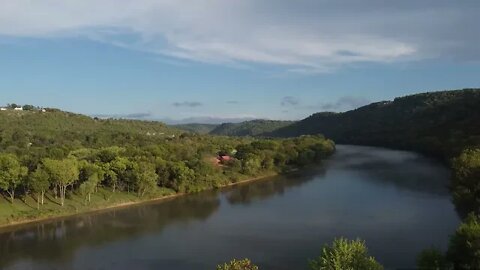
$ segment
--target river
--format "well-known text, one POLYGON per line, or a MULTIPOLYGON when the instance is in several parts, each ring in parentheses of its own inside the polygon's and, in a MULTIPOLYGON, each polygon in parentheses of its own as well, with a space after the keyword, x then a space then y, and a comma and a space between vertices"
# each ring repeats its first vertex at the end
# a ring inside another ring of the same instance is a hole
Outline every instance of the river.
POLYGON ((339 145, 335 155, 316 168, 218 190, 180 197, 168 201, 144 204, 34 224, 0 233, 0 269, 57 269, 61 270, 112 269, 122 270, 163 269, 171 270, 214 269, 217 264, 235 258, 251 258, 262 270, 307 269, 307 260, 319 255, 322 245, 330 242, 336 237, 360 238, 365 240, 371 254, 388 269, 415 267, 416 256, 422 249, 434 246, 444 250, 459 221, 447 189, 449 170, 440 163, 414 153, 371 147, 339 145))

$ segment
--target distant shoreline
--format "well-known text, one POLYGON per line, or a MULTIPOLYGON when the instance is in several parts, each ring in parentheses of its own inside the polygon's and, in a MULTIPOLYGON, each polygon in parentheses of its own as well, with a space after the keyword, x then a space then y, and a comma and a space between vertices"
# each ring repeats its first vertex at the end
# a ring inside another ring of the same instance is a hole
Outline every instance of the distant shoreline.
MULTIPOLYGON (((114 203, 105 207, 93 208, 78 212, 72 213, 63 213, 56 215, 21 220, 3 224, 0 224, 0 233, 4 232, 15 231, 15 229, 20 229, 21 227, 30 225, 36 223, 40 223, 48 221, 53 221, 59 219, 98 212, 114 209, 126 208, 131 206, 148 203, 165 201, 179 197, 189 195, 195 193, 178 193, 174 194, 158 197, 135 201, 126 202, 118 203, 114 203)), ((235 182, 230 183, 217 187, 220 189, 228 187, 260 180, 280 175, 280 173, 271 173, 265 174, 260 176, 249 178, 235 182)), ((293 172, 299 169, 293 169, 287 172, 288 173, 293 172)), ((212 188, 207 190, 213 190, 217 188, 212 188)))

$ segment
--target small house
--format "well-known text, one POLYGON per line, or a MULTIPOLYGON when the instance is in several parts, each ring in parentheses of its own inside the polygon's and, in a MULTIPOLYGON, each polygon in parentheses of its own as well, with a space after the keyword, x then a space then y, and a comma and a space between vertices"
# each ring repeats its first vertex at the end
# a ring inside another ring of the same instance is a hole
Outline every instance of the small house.
POLYGON ((217 160, 221 163, 229 162, 229 161, 233 160, 233 157, 232 157, 228 155, 219 155, 217 158, 217 160))
POLYGON ((21 107, 17 107, 13 109, 16 111, 23 111, 23 108, 21 107))
POLYGON ((6 108, 2 107, 1 106, 0 111, 6 111, 8 109, 6 108))

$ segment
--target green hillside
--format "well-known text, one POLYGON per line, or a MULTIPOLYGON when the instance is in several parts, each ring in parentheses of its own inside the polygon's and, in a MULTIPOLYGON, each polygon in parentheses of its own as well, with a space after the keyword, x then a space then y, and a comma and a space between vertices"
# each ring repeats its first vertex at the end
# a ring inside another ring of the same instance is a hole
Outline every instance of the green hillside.
POLYGON ((0 110, 0 196, 0 225, 31 219, 77 213, 110 206, 161 197, 169 194, 197 192, 226 185, 240 181, 279 173, 320 161, 332 154, 335 148, 334 143, 321 136, 307 136, 291 139, 264 139, 218 136, 187 133, 160 123, 134 120, 99 119, 52 109, 44 111, 35 108, 27 111, 0 110), (220 153, 230 155, 229 159, 218 159, 220 153))
POLYGON ((0 111, 0 150, 9 150, 9 152, 22 151, 38 147, 59 147, 63 149, 73 149, 81 147, 94 147, 107 146, 132 142, 138 140, 161 141, 183 132, 159 122, 116 119, 104 119, 92 118, 88 116, 66 112, 54 109, 49 109, 45 112, 37 110, 27 111, 0 111))
POLYGON ((317 113, 305 119, 274 131, 265 135, 288 137, 306 134, 323 134, 339 143, 352 144, 373 145, 412 150, 445 157, 450 157, 458 154, 466 147, 476 146, 480 145, 480 89, 465 89, 459 90, 423 93, 397 98, 392 101, 384 101, 375 103, 342 113, 333 113, 329 112, 317 113))
POLYGON ((215 135, 236 136, 257 136, 271 132, 280 128, 285 127, 293 123, 292 121, 265 120, 252 120, 239 123, 225 123, 218 126, 209 133, 215 135))
POLYGON ((318 113, 291 125, 263 135, 286 137, 296 136, 306 134, 323 134, 335 140, 337 143, 371 145, 418 151, 442 158, 451 163, 452 171, 452 178, 450 186, 455 204, 460 213, 464 215, 470 212, 480 213, 480 89, 464 89, 460 90, 425 93, 396 98, 392 101, 377 102, 357 109, 342 113, 318 113))
POLYGON ((183 130, 189 132, 201 134, 207 134, 209 133, 219 125, 215 124, 205 124, 195 123, 191 123, 189 124, 184 124, 172 125, 172 127, 183 130))

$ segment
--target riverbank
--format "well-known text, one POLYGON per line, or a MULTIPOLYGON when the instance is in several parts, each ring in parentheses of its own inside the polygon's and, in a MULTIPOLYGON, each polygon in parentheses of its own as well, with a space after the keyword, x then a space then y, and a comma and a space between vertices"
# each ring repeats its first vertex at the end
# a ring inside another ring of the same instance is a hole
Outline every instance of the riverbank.
MULTIPOLYGON (((117 192, 113 192, 108 189, 100 188, 98 192, 92 195, 90 203, 85 204, 83 197, 73 194, 65 202, 63 207, 53 198, 46 194, 45 203, 39 211, 36 207, 38 203, 30 196, 24 200, 16 199, 12 205, 6 198, 0 201, 0 232, 5 231, 13 230, 19 227, 35 223, 49 221, 72 216, 98 212, 127 207, 140 204, 164 201, 176 198, 177 197, 187 195, 192 193, 176 193, 172 190, 164 189, 159 189, 159 194, 147 197, 138 197, 135 193, 117 192)), ((235 182, 228 183, 217 188, 224 188, 247 183, 273 177, 280 174, 276 172, 266 172, 258 176, 245 178, 235 182)), ((286 173, 297 171, 295 169, 286 173)))

